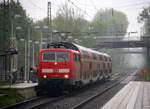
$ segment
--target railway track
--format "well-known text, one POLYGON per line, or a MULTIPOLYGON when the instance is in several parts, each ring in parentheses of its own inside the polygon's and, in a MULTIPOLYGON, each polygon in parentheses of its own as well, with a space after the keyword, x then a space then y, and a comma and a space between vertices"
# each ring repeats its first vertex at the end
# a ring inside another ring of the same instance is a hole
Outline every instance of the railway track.
MULTIPOLYGON (((44 109, 46 108, 51 109, 55 108, 60 109, 77 109, 82 108, 82 106, 86 105, 86 104, 99 96, 103 94, 109 90, 113 88, 122 81, 126 79, 126 77, 123 77, 125 78, 119 80, 120 77, 117 73, 118 82, 115 82, 114 84, 107 86, 105 87, 107 88, 105 88, 95 95, 91 96, 90 97, 83 100, 84 101, 79 101, 77 100, 81 97, 77 98, 75 97, 78 96, 83 96, 79 94, 82 93, 84 93, 84 91, 79 91, 74 95, 70 97, 66 97, 63 99, 61 99, 55 102, 51 103, 49 103, 37 106, 31 109, 44 109), (76 103, 73 102, 76 101, 76 103), (76 105, 73 104, 78 104, 76 105)), ((103 83, 102 85, 104 85, 103 83)))
POLYGON ((57 97, 53 98, 55 97, 52 98, 44 96, 40 97, 38 97, 31 99, 21 102, 15 104, 5 107, 1 108, 4 109, 37 109, 37 107, 40 107, 47 104, 47 103, 51 103, 56 102, 66 97, 64 96, 57 97))
POLYGON ((39 104, 35 106, 30 107, 29 109, 41 109, 41 108, 46 106, 46 105, 54 103, 62 100, 65 99, 65 96, 60 96, 62 97, 53 98, 52 100, 48 100, 43 103, 39 104))
MULTIPOLYGON (((135 73, 132 75, 131 76, 128 72, 127 74, 128 76, 123 78, 117 82, 111 85, 100 92, 86 99, 78 104, 73 106, 71 109, 85 109, 83 107, 87 105, 95 99, 104 94, 105 93, 106 93, 111 90, 113 89, 111 88, 117 88, 122 82, 123 84, 125 80, 128 84, 129 80, 128 78, 133 77, 131 78, 133 79, 130 80, 134 80, 135 78, 132 78, 134 77, 135 77, 136 73, 135 73)), ((117 75, 118 77, 118 74, 117 75)))
MULTIPOLYGON (((56 104, 56 106, 60 104, 59 102, 63 102, 63 100, 65 105, 66 104, 68 103, 66 102, 65 101, 70 98, 75 99, 74 97, 79 95, 81 94, 76 94, 70 97, 65 96, 55 97, 40 97, 34 98, 30 100, 25 101, 14 105, 12 105, 8 107, 4 107, 3 109, 39 109, 43 108, 44 109, 43 107, 46 107, 51 105, 56 104)), ((75 106, 73 102, 73 105, 69 106, 70 107, 66 109, 77 109, 82 107, 87 104, 94 99, 103 94, 112 88, 116 86, 118 85, 116 84, 118 84, 125 79, 127 78, 125 77, 122 79, 120 79, 120 78, 122 74, 115 74, 117 75, 113 78, 117 79, 118 82, 116 82, 112 84, 107 86, 107 84, 105 88, 98 93, 83 100, 84 101, 79 101, 81 102, 77 104, 75 103, 76 104, 75 106)), ((104 85, 105 87, 105 82, 104 84, 100 84, 103 86, 104 85)), ((80 93, 80 92, 81 91, 77 92, 80 93)), ((83 93, 82 90, 81 93, 83 93)), ((61 107, 61 106, 62 105, 58 106, 61 107)), ((107 81, 106 83, 108 83, 107 81)))
POLYGON ((119 84, 120 84, 121 81, 125 80, 125 78, 121 80, 116 83, 115 83, 101 91, 101 92, 94 95, 88 98, 76 105, 71 108, 72 109, 79 109, 83 107, 85 105, 86 105, 94 99, 100 96, 109 90, 115 87, 119 84))

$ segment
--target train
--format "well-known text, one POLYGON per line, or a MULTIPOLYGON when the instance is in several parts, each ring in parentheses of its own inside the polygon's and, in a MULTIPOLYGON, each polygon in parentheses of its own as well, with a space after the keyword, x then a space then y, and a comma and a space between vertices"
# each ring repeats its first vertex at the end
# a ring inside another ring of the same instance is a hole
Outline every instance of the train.
POLYGON ((50 90, 54 89, 63 90, 71 90, 75 88, 81 87, 99 80, 102 80, 110 78, 112 73, 112 61, 111 57, 107 54, 90 49, 79 45, 74 43, 64 42, 54 42, 49 44, 48 44, 46 48, 41 49, 39 54, 39 58, 38 73, 37 72, 38 78, 38 85, 39 89, 44 90, 50 90))

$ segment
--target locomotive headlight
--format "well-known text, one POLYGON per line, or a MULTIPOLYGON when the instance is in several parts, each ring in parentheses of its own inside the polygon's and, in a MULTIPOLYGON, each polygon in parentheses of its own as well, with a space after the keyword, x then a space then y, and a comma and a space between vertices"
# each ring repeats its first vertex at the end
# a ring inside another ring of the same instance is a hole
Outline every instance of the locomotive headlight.
POLYGON ((47 76, 45 75, 42 77, 47 78, 47 76))
POLYGON ((63 76, 66 78, 66 80, 69 76, 67 74, 63 76))

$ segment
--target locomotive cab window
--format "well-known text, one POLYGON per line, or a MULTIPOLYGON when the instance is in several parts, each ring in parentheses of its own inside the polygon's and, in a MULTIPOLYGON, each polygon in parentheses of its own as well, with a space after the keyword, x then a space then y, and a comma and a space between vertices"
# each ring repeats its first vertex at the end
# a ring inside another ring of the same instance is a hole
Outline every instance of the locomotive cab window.
POLYGON ((50 51, 48 52, 44 52, 43 55, 43 61, 59 61, 57 62, 61 61, 60 62, 64 61, 68 61, 69 59, 69 52, 56 52, 50 51))
POLYGON ((55 61, 55 52, 44 52, 43 55, 43 61, 55 61))

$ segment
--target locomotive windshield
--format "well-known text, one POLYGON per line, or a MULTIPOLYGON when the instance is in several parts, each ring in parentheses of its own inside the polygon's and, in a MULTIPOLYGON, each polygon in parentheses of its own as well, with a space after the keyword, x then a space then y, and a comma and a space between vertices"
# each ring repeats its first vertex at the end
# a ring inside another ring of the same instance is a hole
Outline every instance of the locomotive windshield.
POLYGON ((50 51, 48 52, 44 52, 43 55, 43 61, 59 61, 63 62, 64 61, 68 61, 69 59, 69 52, 56 52, 50 51))

